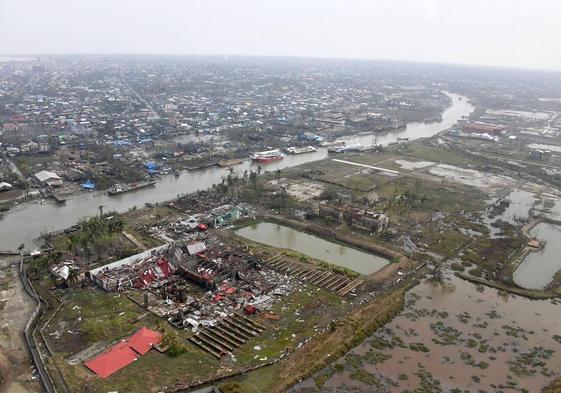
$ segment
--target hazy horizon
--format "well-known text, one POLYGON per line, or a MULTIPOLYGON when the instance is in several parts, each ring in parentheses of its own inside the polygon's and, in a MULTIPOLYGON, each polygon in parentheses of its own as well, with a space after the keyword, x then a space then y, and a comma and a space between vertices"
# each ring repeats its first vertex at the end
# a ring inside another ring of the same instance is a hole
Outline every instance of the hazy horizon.
POLYGON ((481 0, 466 2, 438 0, 382 0, 374 1, 346 0, 327 0, 320 2, 288 0, 282 1, 174 0, 155 1, 151 0, 98 0, 85 2, 76 0, 21 0, 0 2, 0 53, 10 55, 89 54, 123 54, 207 56, 273 56, 310 58, 379 60, 561 71, 561 55, 554 50, 561 37, 556 18, 561 12, 561 4, 551 0, 543 0, 537 5, 525 0, 512 1, 498 0, 491 3, 481 0))

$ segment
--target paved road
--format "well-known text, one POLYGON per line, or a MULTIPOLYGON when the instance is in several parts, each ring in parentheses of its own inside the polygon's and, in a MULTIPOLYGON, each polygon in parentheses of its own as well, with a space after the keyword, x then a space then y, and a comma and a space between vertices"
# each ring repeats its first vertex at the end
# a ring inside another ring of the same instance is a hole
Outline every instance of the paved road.
POLYGON ((45 305, 44 305, 42 300, 29 283, 23 267, 24 260, 23 256, 20 261, 19 276, 24 289, 37 303, 36 308, 26 325, 24 331, 25 340, 32 357, 33 362, 39 374, 43 387, 47 393, 57 393, 57 392, 47 371, 34 339, 33 332, 35 329, 37 321, 43 313, 45 305))
POLYGON ((139 100, 141 100, 150 111, 153 118, 160 120, 161 118, 160 116, 154 109, 147 101, 144 97, 143 97, 134 89, 130 85, 126 80, 124 76, 124 74, 122 68, 120 70, 122 81, 133 93, 139 100))

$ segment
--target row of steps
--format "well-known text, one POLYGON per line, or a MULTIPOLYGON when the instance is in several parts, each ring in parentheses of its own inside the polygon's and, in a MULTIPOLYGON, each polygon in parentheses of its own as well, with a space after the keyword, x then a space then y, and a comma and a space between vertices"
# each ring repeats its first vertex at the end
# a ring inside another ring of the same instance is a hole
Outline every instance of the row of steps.
POLYGON ((217 325, 205 327, 187 339, 189 341, 208 353, 219 359, 228 353, 231 353, 238 348, 243 345, 252 338, 262 333, 266 327, 240 314, 233 313, 220 321, 217 325))
POLYGON ((296 277, 331 292, 334 292, 341 296, 345 296, 364 282, 362 279, 353 279, 347 275, 315 267, 308 267, 298 264, 290 262, 283 258, 283 254, 276 254, 263 262, 276 271, 296 277))

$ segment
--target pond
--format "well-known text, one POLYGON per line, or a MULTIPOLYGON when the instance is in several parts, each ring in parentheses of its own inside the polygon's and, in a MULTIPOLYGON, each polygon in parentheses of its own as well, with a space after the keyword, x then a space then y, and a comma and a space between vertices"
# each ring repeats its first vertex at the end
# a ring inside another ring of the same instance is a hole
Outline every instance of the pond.
POLYGON ((524 288, 531 289, 541 289, 550 283, 557 271, 561 270, 561 227, 547 223, 540 223, 533 228, 530 232, 532 236, 540 240, 541 243, 545 242, 545 246, 539 251, 529 253, 513 274, 513 278, 516 284, 524 288))
POLYGON ((271 246, 293 250, 310 257, 352 270, 359 273, 366 275, 370 274, 380 269, 389 262, 387 259, 338 244, 330 242, 297 230, 277 224, 266 222, 261 222, 256 224, 244 227, 236 231, 238 235, 253 241, 271 246))

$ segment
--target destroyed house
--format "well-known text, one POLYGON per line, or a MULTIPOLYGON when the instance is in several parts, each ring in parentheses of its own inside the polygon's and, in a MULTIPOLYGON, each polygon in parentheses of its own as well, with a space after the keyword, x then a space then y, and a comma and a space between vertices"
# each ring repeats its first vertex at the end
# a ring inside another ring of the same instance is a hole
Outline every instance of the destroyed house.
POLYGON ((381 232, 389 226, 390 220, 385 214, 373 212, 344 204, 339 204, 324 202, 319 204, 319 217, 331 218, 341 222, 345 222, 350 226, 369 231, 381 232))
POLYGON ((108 291, 122 290, 128 288, 144 288, 156 281, 160 281, 165 279, 175 272, 174 264, 176 256, 173 248, 168 245, 163 245, 97 268, 89 271, 90 278, 99 286, 108 291))
POLYGON ((225 248, 214 247, 210 249, 205 249, 205 253, 199 253, 188 258, 184 258, 178 268, 178 275, 206 289, 216 289, 219 283, 225 280, 239 280, 240 274, 244 274, 253 269, 257 268, 258 264, 257 260, 251 258, 244 254, 225 248))

